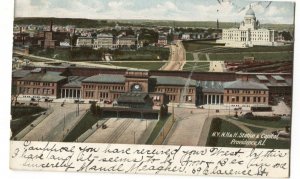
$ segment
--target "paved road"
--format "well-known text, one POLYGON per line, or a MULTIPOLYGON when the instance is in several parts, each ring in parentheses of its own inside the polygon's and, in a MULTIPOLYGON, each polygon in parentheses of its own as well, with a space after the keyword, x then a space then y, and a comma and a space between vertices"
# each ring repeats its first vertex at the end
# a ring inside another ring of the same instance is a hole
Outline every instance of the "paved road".
POLYGON ((210 70, 208 71, 213 72, 225 72, 227 71, 225 66, 224 61, 210 61, 210 70))
POLYGON ((60 103, 50 103, 51 107, 54 109, 52 113, 48 116, 20 140, 47 141, 54 141, 58 142, 62 140, 65 134, 67 133, 68 129, 71 129, 81 118, 89 107, 91 105, 87 104, 80 104, 80 111, 79 116, 76 116, 76 104, 65 103, 65 104, 62 108, 60 103))
POLYGON ((181 71, 186 61, 186 52, 184 47, 181 41, 176 41, 175 44, 171 45, 170 46, 170 50, 171 56, 170 54, 169 61, 159 70, 166 70, 181 71))
POLYGON ((203 133, 205 134, 209 132, 209 125, 205 127, 205 123, 210 116, 211 118, 213 114, 214 116, 219 115, 228 115, 228 110, 219 109, 220 113, 215 113, 215 110, 211 109, 185 108, 176 108, 174 109, 175 113, 176 121, 173 126, 165 140, 163 144, 168 145, 180 145, 197 146, 199 142, 203 137, 203 133))

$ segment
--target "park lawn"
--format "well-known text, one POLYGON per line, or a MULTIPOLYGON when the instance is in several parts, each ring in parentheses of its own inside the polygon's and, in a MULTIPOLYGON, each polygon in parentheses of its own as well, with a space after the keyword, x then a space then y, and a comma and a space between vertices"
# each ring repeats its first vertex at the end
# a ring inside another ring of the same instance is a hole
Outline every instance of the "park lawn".
POLYGON ((191 41, 189 42, 183 42, 183 44, 185 48, 186 51, 195 51, 203 49, 210 48, 216 46, 220 46, 220 44, 216 44, 215 41, 191 41))
POLYGON ((158 121, 152 132, 149 137, 146 143, 147 144, 152 144, 156 138, 163 127, 168 119, 173 116, 170 114, 168 114, 168 115, 158 121))
POLYGON ((265 130, 265 128, 262 128, 250 126, 245 126, 248 127, 253 133, 258 134, 265 130))
POLYGON ((189 61, 193 61, 194 59, 193 54, 189 52, 187 52, 186 55, 186 60, 189 61))
POLYGON ((211 62, 186 62, 183 68, 183 71, 191 71, 193 70, 195 72, 207 72, 209 71, 210 63, 211 62))
MULTIPOLYGON (((222 147, 246 147, 248 146, 240 145, 233 145, 229 143, 235 138, 225 137, 213 137, 212 134, 214 132, 226 132, 235 133, 233 132, 241 133, 239 132, 244 133, 244 131, 239 128, 239 127, 232 124, 219 118, 215 118, 212 122, 209 132, 209 134, 206 145, 207 146, 215 147, 213 146, 222 147)), ((270 139, 266 140, 265 145, 260 145, 256 146, 256 148, 260 148, 279 149, 289 149, 290 147, 290 140, 283 140, 270 139)), ((249 129, 253 131, 253 133, 258 133, 262 132, 262 129, 253 127, 247 126, 249 129)), ((237 140, 243 140, 243 138, 241 138, 237 140)))
POLYGON ((12 136, 14 136, 17 134, 26 127, 40 116, 42 115, 41 113, 45 111, 46 111, 46 109, 38 106, 34 107, 28 106, 13 106, 12 105, 11 110, 12 119, 10 123, 11 125, 12 136))
POLYGON ((88 111, 85 115, 78 123, 68 134, 68 135, 65 137, 64 142, 73 142, 81 135, 89 129, 100 120, 104 120, 98 116, 92 114, 91 111, 88 111))
MULTIPOLYGON (((166 62, 129 62, 131 63, 123 62, 111 62, 109 63, 102 63, 105 65, 112 65, 122 67, 135 68, 142 69, 153 70, 157 70, 161 68, 165 63, 166 62)), ((102 64, 100 63, 99 63, 97 64, 102 64)))
POLYGON ((232 124, 231 123, 226 121, 219 118, 214 118, 212 121, 210 128, 208 137, 207 141, 206 146, 215 147, 215 146, 220 147, 243 147, 243 145, 234 145, 230 144, 233 138, 229 137, 214 137, 211 135, 215 132, 229 132, 233 134, 233 133, 238 132, 236 133, 245 132, 237 126, 232 124))
POLYGON ((253 57, 256 59, 254 60, 271 61, 278 61, 289 60, 293 60, 293 52, 283 52, 265 53, 252 53, 248 52, 250 53, 245 53, 227 54, 214 54, 216 53, 209 54, 210 58, 210 60, 215 61, 241 61, 245 58, 243 57, 253 57))
POLYGON ((157 56, 152 54, 143 54, 138 55, 125 55, 117 56, 115 59, 115 61, 123 61, 121 60, 128 61, 141 61, 148 60, 150 61, 159 60, 161 59, 157 58, 157 56))
POLYGON ((199 60, 202 61, 207 61, 209 59, 207 59, 205 54, 203 53, 199 53, 198 56, 199 60))
POLYGON ((289 120, 270 121, 260 120, 254 120, 239 118, 241 119, 235 119, 241 122, 245 123, 245 125, 250 124, 251 124, 263 127, 278 128, 286 128, 284 127, 289 126, 291 125, 291 121, 289 120))

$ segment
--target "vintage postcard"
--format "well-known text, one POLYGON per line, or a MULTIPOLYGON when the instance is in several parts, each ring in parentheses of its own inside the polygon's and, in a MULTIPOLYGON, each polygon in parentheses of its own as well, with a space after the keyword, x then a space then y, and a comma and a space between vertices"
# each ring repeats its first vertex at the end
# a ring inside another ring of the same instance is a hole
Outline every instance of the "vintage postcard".
POLYGON ((289 177, 291 136, 294 39, 295 2, 282 1, 200 0, 179 1, 175 0, 133 0, 129 1, 117 0, 59 0, 15 0, 13 35, 11 104, 11 133, 10 168, 18 170, 87 172, 106 172, 152 174, 263 177, 289 177))

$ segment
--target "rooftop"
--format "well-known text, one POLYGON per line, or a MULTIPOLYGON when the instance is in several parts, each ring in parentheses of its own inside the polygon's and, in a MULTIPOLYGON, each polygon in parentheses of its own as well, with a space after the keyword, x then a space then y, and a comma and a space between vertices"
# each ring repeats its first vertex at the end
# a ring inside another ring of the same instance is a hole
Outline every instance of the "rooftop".
POLYGON ((268 81, 268 78, 264 75, 256 75, 257 79, 261 81, 268 81))
POLYGON ((272 78, 276 80, 277 81, 285 81, 285 80, 282 76, 278 75, 272 75, 272 78))
POLYGON ((125 79, 124 75, 119 75, 103 74, 97 74, 99 75, 92 76, 87 78, 81 81, 83 82, 100 83, 125 83, 125 79))
POLYGON ((184 86, 186 85, 191 86, 195 86, 197 85, 196 80, 192 80, 192 79, 188 81, 188 79, 186 78, 181 77, 165 76, 151 76, 151 78, 155 78, 156 80, 156 84, 159 85, 167 85, 184 86))
POLYGON ((241 89, 258 90, 268 90, 268 87, 266 85, 251 81, 237 80, 238 81, 225 82, 224 85, 224 89, 241 89))
POLYGON ((17 70, 12 72, 12 77, 15 78, 22 78, 29 74, 30 72, 30 70, 26 70, 20 69, 22 70, 17 70))
POLYGON ((64 79, 66 79, 66 77, 62 76, 60 76, 61 72, 58 72, 48 71, 46 72, 40 72, 30 73, 23 78, 21 78, 21 80, 25 81, 29 81, 46 82, 58 82, 64 79))
POLYGON ((145 103, 145 98, 149 95, 146 93, 124 93, 120 95, 120 96, 117 100, 118 103, 145 103))

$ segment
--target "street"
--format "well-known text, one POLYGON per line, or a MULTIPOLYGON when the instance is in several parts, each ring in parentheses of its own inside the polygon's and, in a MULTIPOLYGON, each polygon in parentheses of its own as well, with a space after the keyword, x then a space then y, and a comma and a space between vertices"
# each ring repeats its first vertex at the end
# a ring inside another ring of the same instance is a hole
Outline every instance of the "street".
POLYGON ((170 45, 170 54, 169 61, 159 70, 166 70, 177 71, 181 71, 186 61, 186 52, 184 47, 181 41, 176 41, 175 44, 170 45))
MULTIPOLYGON (((85 113, 87 109, 89 109, 90 105, 88 104, 80 104, 79 113, 77 117, 76 112, 77 104, 67 103, 62 107, 61 108, 61 103, 51 103, 50 102, 49 107, 53 108, 53 112, 49 115, 29 132, 21 139, 20 140, 44 141, 62 141, 67 132, 78 122, 85 113)), ((47 104, 41 102, 40 104, 41 106, 45 106, 47 104)))

